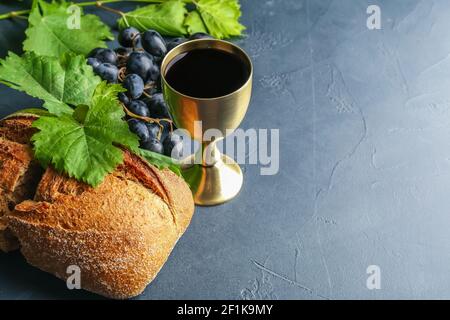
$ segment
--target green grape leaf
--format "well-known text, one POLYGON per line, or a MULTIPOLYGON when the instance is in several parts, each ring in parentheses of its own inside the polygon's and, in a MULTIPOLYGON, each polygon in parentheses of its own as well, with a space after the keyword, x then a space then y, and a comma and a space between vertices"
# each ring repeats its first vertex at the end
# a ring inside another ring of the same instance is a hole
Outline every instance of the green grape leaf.
POLYGON ((117 145, 124 146, 134 151, 138 150, 138 137, 130 132, 127 123, 122 120, 125 114, 117 98, 117 94, 125 90, 119 85, 110 85, 103 81, 97 87, 92 98, 92 102, 88 108, 84 105, 78 106, 73 115, 64 114, 58 117, 51 117, 43 116, 34 122, 33 126, 39 130, 32 138, 36 158, 44 167, 50 165, 54 166, 56 170, 65 172, 71 177, 84 182, 92 186, 96 186, 101 183, 107 174, 112 172, 123 160, 123 152, 117 145))
POLYGON ((57 115, 65 114, 71 114, 73 110, 69 105, 76 106, 82 104, 89 105, 93 94, 96 87, 101 81, 99 77, 95 76, 91 67, 86 64, 84 57, 70 54, 64 54, 60 59, 53 57, 39 56, 33 52, 29 52, 20 57, 10 52, 8 57, 4 60, 0 60, 0 82, 14 89, 25 92, 31 96, 44 100, 44 107, 50 112, 57 115))
POLYGON ((200 15, 195 9, 194 11, 189 12, 189 14, 187 15, 184 23, 187 31, 189 35, 199 32, 207 33, 209 31, 207 31, 200 15))
POLYGON ((139 149, 136 153, 142 157, 150 163, 159 169, 163 169, 166 168, 172 171, 178 175, 181 176, 181 167, 179 163, 175 160, 169 157, 150 151, 142 149, 139 149))
POLYGON ((77 54, 87 55, 93 49, 99 47, 105 47, 104 40, 113 39, 112 35, 108 27, 96 15, 84 15, 81 7, 63 0, 54 0, 50 3, 40 0, 34 0, 31 12, 29 16, 29 26, 26 32, 27 37, 23 44, 24 51, 32 51, 38 54, 50 56, 59 57, 64 53, 69 52, 77 54))
POLYGON ((185 16, 187 13, 186 5, 182 1, 176 0, 169 0, 171 1, 166 1, 159 4, 153 4, 141 7, 133 11, 125 13, 123 17, 118 22, 120 30, 129 26, 133 26, 141 31, 145 31, 149 29, 153 29, 166 36, 180 36, 186 34, 186 29, 184 25, 185 16))
POLYGON ((241 15, 240 5, 238 0, 197 0, 195 3, 208 32, 210 34, 216 38, 222 39, 234 36, 240 36, 245 28, 242 24, 239 23, 239 19, 241 15))

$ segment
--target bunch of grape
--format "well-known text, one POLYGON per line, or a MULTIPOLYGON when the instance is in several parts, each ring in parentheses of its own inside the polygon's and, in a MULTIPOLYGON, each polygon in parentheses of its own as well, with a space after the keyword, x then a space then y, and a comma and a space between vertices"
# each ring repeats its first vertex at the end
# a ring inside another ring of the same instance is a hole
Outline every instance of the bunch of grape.
POLYGON ((119 94, 119 99, 122 104, 127 115, 127 121, 131 131, 139 137, 141 148, 176 158, 181 157, 182 149, 182 141, 181 137, 173 133, 174 128, 168 108, 161 92, 161 80, 160 69, 162 60, 167 53, 180 44, 190 40, 206 38, 213 38, 209 35, 204 33, 197 33, 188 38, 174 38, 167 42, 157 31, 149 30, 142 33, 132 27, 128 27, 119 33, 118 41, 121 46, 114 50, 106 48, 96 48, 89 55, 87 63, 92 66, 95 73, 103 79, 111 83, 120 83, 127 91, 119 94))

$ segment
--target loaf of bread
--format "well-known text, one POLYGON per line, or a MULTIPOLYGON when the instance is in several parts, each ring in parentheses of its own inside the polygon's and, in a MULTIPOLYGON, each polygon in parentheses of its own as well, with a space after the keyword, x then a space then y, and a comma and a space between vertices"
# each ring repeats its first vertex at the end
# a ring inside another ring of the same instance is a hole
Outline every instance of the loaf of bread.
POLYGON ((194 205, 191 192, 184 181, 170 170, 158 170, 136 155, 124 150, 124 162, 98 186, 94 188, 63 175, 50 168, 45 171, 37 187, 33 200, 25 200, 15 206, 15 210, 6 212, 3 218, 10 233, 18 239, 23 254, 29 263, 62 279, 66 279, 72 274, 67 270, 71 266, 77 266, 81 272, 81 287, 104 296, 119 299, 129 298, 140 294, 155 277, 164 264, 177 241, 187 228, 194 212, 194 205))

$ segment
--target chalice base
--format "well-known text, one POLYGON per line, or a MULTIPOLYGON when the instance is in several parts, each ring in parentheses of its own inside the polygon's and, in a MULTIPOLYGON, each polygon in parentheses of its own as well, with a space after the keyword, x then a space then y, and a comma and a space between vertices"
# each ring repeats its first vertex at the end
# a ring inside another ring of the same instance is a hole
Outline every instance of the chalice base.
MULTIPOLYGON (((190 186, 192 191, 195 204, 202 206, 210 206, 222 204, 234 198, 239 192, 243 183, 243 174, 238 164, 233 160, 227 156, 222 154, 217 162, 211 166, 207 166, 196 164, 187 164, 182 166, 183 175, 185 179, 190 186)), ((186 163, 191 163, 192 158, 188 158, 186 163)))

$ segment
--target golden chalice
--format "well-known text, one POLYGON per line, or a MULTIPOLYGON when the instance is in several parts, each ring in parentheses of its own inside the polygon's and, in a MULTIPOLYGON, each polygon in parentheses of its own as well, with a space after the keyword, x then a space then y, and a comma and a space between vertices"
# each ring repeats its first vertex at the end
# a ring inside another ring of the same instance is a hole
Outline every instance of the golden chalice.
POLYGON ((239 47, 229 42, 211 39, 202 39, 183 43, 172 50, 165 57, 161 66, 162 83, 163 93, 177 127, 187 130, 192 138, 200 142, 201 146, 197 154, 183 160, 183 175, 191 186, 195 203, 199 205, 217 205, 232 199, 239 193, 243 182, 243 174, 238 164, 226 155, 222 155, 215 144, 239 126, 245 115, 250 101, 252 85, 253 68, 249 56, 239 47), (197 49, 210 49, 221 50, 238 58, 248 71, 248 79, 236 90, 223 96, 210 98, 199 98, 186 95, 176 90, 168 83, 166 76, 172 60, 181 55, 197 49), (222 132, 223 136, 205 140, 204 133, 210 129, 222 132), (193 159, 201 159, 194 164, 193 159), (199 122, 201 122, 201 128, 199 128, 199 122))

